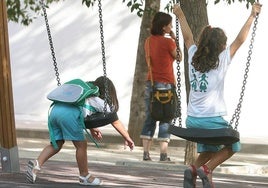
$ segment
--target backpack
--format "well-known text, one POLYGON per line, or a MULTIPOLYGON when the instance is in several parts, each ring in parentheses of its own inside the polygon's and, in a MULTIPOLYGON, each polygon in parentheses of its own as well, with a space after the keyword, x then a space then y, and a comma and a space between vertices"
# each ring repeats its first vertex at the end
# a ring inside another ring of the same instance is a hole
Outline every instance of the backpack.
MULTIPOLYGON (((73 79, 59 86, 50 92, 47 96, 47 98, 53 102, 50 107, 51 107, 56 103, 66 103, 75 105, 79 107, 81 112, 80 115, 81 122, 87 134, 86 135, 90 140, 94 142, 97 147, 98 147, 98 145, 95 140, 89 133, 86 128, 85 125, 83 113, 83 106, 85 102, 85 99, 92 96, 99 96, 99 88, 91 83, 89 82, 87 83, 80 79, 73 79)), ((56 150, 58 148, 52 129, 51 125, 50 116, 48 116, 48 123, 50 138, 53 146, 56 150)))
POLYGON ((59 86, 50 92, 47 96, 48 99, 54 102, 59 102, 77 105, 78 106, 83 106, 86 98, 90 97, 91 96, 98 96, 99 94, 99 88, 91 83, 89 82, 87 83, 80 79, 75 79, 67 82, 62 85, 59 86))

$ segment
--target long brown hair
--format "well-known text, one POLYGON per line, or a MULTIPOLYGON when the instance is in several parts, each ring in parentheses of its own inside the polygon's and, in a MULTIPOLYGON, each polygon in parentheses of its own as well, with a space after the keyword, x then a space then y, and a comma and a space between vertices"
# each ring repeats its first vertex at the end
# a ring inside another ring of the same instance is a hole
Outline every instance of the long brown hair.
POLYGON ((108 77, 100 76, 93 82, 93 84, 99 87, 99 93, 100 93, 99 97, 104 100, 107 99, 107 104, 114 109, 111 109, 116 112, 118 111, 119 107, 118 98, 117 100, 117 95, 115 87, 113 83, 108 77), (107 82, 107 91, 108 93, 105 92, 105 85, 107 82), (107 94, 107 98, 104 97, 106 97, 105 94, 107 94))
POLYGON ((198 48, 194 55, 192 60, 192 64, 195 69, 196 70, 203 73, 217 68, 219 64, 219 54, 225 49, 227 38, 224 32, 221 28, 213 28, 209 25, 204 28, 199 38, 198 44, 197 47, 198 48))

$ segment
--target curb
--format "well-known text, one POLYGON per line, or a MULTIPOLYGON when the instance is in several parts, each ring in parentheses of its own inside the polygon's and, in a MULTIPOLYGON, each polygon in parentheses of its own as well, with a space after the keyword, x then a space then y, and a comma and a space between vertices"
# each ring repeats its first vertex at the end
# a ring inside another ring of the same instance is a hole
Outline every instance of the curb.
MULTIPOLYGON (((242 149, 239 153, 255 154, 259 154, 268 155, 268 145, 264 144, 256 143, 251 143, 243 142, 243 139, 241 142, 242 149)), ((17 137, 22 138, 31 138, 48 139, 49 137, 48 131, 43 129, 23 129, 17 128, 16 131, 17 137)), ((110 134, 104 133, 102 143, 111 144, 116 144, 121 143, 123 142, 123 138, 118 134, 110 134)), ((178 138, 179 139, 171 139, 171 141, 169 145, 171 147, 185 147, 186 145, 186 141, 182 139, 178 138)))
MULTIPOLYGON (((218 166, 213 172, 215 173, 228 174, 240 175, 253 176, 259 175, 264 176, 268 176, 268 165, 264 166, 260 165, 245 165, 241 164, 241 165, 230 164, 218 166)), ((158 162, 151 161, 149 162, 140 161, 136 162, 130 161, 118 161, 117 160, 116 165, 131 167, 136 167, 160 169, 177 171, 182 169, 186 169, 187 167, 188 166, 176 163, 158 162)))

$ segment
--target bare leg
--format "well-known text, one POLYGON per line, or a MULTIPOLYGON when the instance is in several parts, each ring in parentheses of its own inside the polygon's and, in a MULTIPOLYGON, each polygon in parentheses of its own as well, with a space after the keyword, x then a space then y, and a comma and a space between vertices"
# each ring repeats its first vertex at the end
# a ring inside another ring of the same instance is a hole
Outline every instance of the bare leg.
POLYGON ((198 168, 205 164, 212 158, 215 153, 216 152, 204 152, 200 153, 194 163, 194 165, 197 169, 198 168))
POLYGON ((46 146, 42 151, 38 157, 37 159, 40 166, 40 167, 50 158, 60 151, 64 143, 64 141, 57 141, 58 149, 54 149, 54 148, 51 144, 46 146))
POLYGON ((167 153, 168 147, 168 142, 164 141, 160 141, 160 153, 167 153))
POLYGON ((73 141, 73 143, 76 148, 76 159, 80 175, 84 177, 88 175, 88 169, 87 152, 87 142, 85 141, 73 141))
POLYGON ((142 139, 143 147, 144 152, 149 152, 151 147, 152 141, 152 139, 142 139))
MULTIPOLYGON (((197 165, 201 165, 201 167, 203 162, 203 165, 205 161, 208 160, 205 165, 208 167, 209 171, 209 172, 207 175, 208 179, 211 183, 212 185, 212 173, 215 168, 231 157, 235 152, 232 151, 232 149, 233 148, 225 147, 219 151, 215 153, 201 153, 196 162, 197 165)), ((200 168, 203 168, 203 172, 204 171, 206 170, 202 167, 200 168)))
POLYGON ((224 148, 214 154, 214 155, 211 159, 211 160, 206 163, 208 164, 206 164, 208 168, 212 171, 218 166, 228 159, 232 156, 233 156, 235 152, 232 151, 232 148, 228 147, 224 147, 224 148))
POLYGON ((144 150, 143 156, 143 160, 146 161, 151 161, 150 154, 149 154, 152 142, 152 139, 142 139, 143 145, 143 152, 144 150))
POLYGON ((35 183, 37 174, 40 169, 41 166, 51 157, 60 151, 64 142, 63 140, 61 141, 57 141, 58 149, 54 149, 54 148, 51 144, 46 146, 42 151, 38 157, 37 160, 30 160, 28 163, 27 168, 28 166, 26 173, 26 180, 30 183, 35 183))
POLYGON ((160 161, 170 161, 170 159, 167 154, 168 148, 168 142, 166 141, 160 141, 160 161))

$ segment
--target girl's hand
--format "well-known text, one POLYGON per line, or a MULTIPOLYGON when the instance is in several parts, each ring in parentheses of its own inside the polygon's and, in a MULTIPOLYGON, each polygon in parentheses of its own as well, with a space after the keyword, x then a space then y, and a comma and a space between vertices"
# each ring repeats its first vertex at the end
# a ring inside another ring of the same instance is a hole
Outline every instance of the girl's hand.
POLYGON ((129 139, 125 139, 124 150, 125 148, 126 150, 127 146, 129 147, 131 151, 133 150, 135 145, 134 144, 134 143, 131 138, 127 138, 129 139))
POLYGON ((261 8, 263 6, 259 3, 254 3, 252 7, 251 15, 254 17, 255 17, 261 12, 261 8))
POLYGON ((173 13, 177 16, 178 16, 181 10, 181 8, 179 4, 175 4, 173 7, 173 13))
POLYGON ((100 130, 96 128, 91 128, 93 129, 90 129, 91 134, 93 137, 95 139, 99 141, 102 140, 102 134, 100 130))
POLYGON ((172 39, 176 40, 176 36, 172 30, 170 32, 170 36, 172 39))

